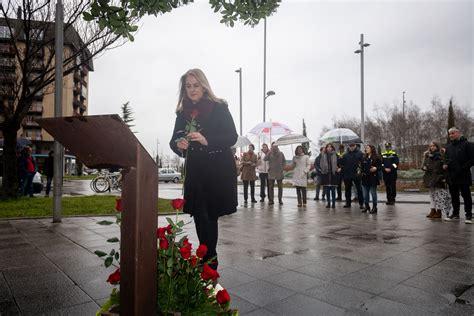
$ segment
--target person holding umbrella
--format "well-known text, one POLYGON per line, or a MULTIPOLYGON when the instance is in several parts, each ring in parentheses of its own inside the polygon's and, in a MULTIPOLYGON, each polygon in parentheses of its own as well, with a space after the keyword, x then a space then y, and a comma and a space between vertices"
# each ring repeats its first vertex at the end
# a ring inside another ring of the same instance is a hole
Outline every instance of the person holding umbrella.
POLYGON ((325 152, 322 154, 320 162, 321 176, 321 181, 325 191, 326 192, 327 204, 326 208, 335 208, 336 192, 336 188, 339 182, 340 172, 341 171, 338 157, 336 153, 336 149, 332 143, 328 143, 325 148, 325 152))
POLYGON ((244 186, 244 203, 247 204, 248 196, 248 188, 250 183, 251 195, 251 202, 256 204, 255 195, 255 185, 256 175, 257 157, 254 151, 254 145, 250 143, 248 152, 244 153, 241 163, 241 178, 243 182, 244 186))
POLYGON ((341 159, 341 164, 342 174, 344 179, 345 189, 345 195, 346 203, 342 206, 345 208, 350 208, 352 200, 351 197, 353 184, 355 185, 357 193, 358 199, 359 204, 361 209, 364 209, 363 203, 361 182, 357 171, 360 166, 363 159, 363 155, 354 142, 349 143, 349 150, 341 159))
POLYGON ((307 201, 307 196, 306 191, 307 185, 308 173, 311 167, 310 161, 308 156, 304 154, 303 146, 300 145, 295 148, 295 154, 291 167, 294 171, 293 172, 293 185, 296 187, 298 203, 298 207, 306 207, 307 201))
POLYGON ((283 204, 282 197, 283 191, 283 187, 282 183, 284 176, 284 170, 286 162, 285 156, 279 149, 277 145, 273 141, 270 152, 264 157, 264 161, 269 161, 268 180, 268 191, 269 205, 274 205, 274 190, 275 180, 277 181, 278 191, 278 196, 279 204, 281 205, 283 204))

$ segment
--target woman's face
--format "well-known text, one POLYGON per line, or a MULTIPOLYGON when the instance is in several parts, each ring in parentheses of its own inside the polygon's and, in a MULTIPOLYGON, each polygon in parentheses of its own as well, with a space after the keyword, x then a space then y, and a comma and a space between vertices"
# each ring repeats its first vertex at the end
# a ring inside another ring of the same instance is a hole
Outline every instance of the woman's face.
POLYGON ((254 147, 250 145, 249 148, 249 152, 252 153, 254 152, 254 147))
POLYGON ((265 144, 263 145, 262 146, 262 152, 267 153, 268 151, 269 150, 267 145, 265 144))
POLYGON ((303 150, 302 147, 298 147, 297 150, 296 149, 298 155, 299 155, 303 154, 303 150))
POLYGON ((328 146, 325 148, 325 152, 327 153, 331 153, 335 150, 334 149, 332 146, 328 146))
POLYGON ((435 144, 431 143, 429 147, 430 151, 433 152, 437 151, 438 149, 438 148, 435 144))
POLYGON ((367 154, 371 154, 372 152, 371 151, 371 147, 367 145, 366 147, 365 145, 365 153, 367 154))
POLYGON ((191 75, 188 75, 185 81, 185 86, 187 97, 193 102, 199 102, 203 96, 204 94, 204 89, 203 87, 195 77, 191 75))

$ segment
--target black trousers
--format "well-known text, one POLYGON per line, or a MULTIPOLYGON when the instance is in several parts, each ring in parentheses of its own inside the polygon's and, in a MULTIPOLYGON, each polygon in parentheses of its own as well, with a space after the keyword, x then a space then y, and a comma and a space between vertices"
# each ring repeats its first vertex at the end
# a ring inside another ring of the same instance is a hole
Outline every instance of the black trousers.
POLYGON ((296 186, 296 188, 298 204, 307 204, 307 194, 306 187, 298 186, 296 186))
POLYGON ((217 254, 216 250, 218 238, 218 218, 213 219, 208 216, 207 212, 201 212, 195 215, 194 214, 194 219, 196 230, 200 244, 203 244, 207 246, 208 250, 204 257, 204 261, 206 261, 215 257, 216 257, 216 262, 210 265, 213 269, 217 269, 217 254))
POLYGON ((267 194, 266 193, 266 188, 268 188, 268 173, 259 173, 260 183, 260 195, 261 199, 263 199, 265 198, 267 194))
POLYGON ((453 214, 459 215, 460 209, 460 199, 459 194, 463 197, 466 217, 472 216, 472 198, 470 190, 470 184, 449 184, 449 190, 451 197, 453 208, 453 214))
POLYGON ((340 200, 342 197, 342 186, 343 178, 344 177, 340 176, 338 182, 337 189, 336 187, 337 196, 337 200, 340 200))
MULTIPOLYGON (((275 181, 274 179, 269 179, 268 182, 268 187, 269 191, 268 192, 268 196, 269 202, 274 202, 274 189, 275 181)), ((282 195, 283 191, 282 180, 276 180, 277 181, 278 191, 278 200, 281 201, 282 201, 282 195)))
POLYGON ((248 181, 244 180, 243 182, 244 186, 244 200, 247 201, 248 197, 248 187, 250 183, 251 195, 251 200, 254 201, 255 199, 255 181, 248 181))
POLYGON ((360 179, 355 178, 353 179, 344 179, 345 190, 345 194, 346 204, 350 205, 352 200, 352 185, 354 184, 356 188, 358 199, 359 205, 363 206, 363 195, 362 190, 361 183, 360 179))
POLYGON ((396 181, 397 177, 396 175, 393 171, 390 173, 384 173, 383 176, 384 182, 386 189, 387 201, 390 202, 395 202, 396 194, 396 181))

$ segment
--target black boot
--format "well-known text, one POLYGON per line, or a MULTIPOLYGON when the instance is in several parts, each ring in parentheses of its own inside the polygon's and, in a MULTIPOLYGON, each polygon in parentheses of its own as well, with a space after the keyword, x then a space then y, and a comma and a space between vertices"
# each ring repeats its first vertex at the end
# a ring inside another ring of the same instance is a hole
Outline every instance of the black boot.
POLYGON ((377 212, 377 207, 375 204, 370 211, 371 214, 376 214, 377 212))
POLYGON ((326 208, 330 208, 330 204, 328 203, 326 206, 326 208))
POLYGON ((370 206, 367 204, 366 203, 365 207, 361 212, 365 213, 369 211, 370 211, 370 206))

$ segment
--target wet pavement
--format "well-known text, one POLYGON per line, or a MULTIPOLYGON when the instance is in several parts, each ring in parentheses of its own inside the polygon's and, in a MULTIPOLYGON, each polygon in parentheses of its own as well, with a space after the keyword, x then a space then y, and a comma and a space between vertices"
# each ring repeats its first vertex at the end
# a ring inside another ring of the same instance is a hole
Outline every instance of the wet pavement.
MULTIPOLYGON (((324 202, 309 200, 307 208, 297 208, 293 189, 285 189, 284 205, 268 206, 265 202, 240 206, 237 213, 219 220, 219 242, 218 246, 220 282, 231 294, 233 306, 243 315, 474 315, 474 226, 459 222, 446 222, 424 218, 430 205, 415 202, 428 197, 419 194, 394 206, 379 205, 379 212, 375 215, 361 213, 356 204, 350 209, 344 209, 339 201, 334 209, 326 209, 324 202)), ((96 249, 105 251, 115 246, 105 240, 119 235, 118 226, 100 226, 95 223, 105 217, 63 218, 63 223, 52 224, 50 219, 0 220, 0 315, 93 315, 99 306, 109 295, 111 288, 105 281, 113 269, 104 269, 102 260, 92 254, 96 249)), ((173 186, 160 185, 160 196, 174 198, 181 193, 173 186)), ((194 246, 198 244, 193 223, 185 227, 194 246)), ((165 217, 159 217, 159 225, 166 225, 165 217)), ((408 195, 399 194, 400 203, 408 195)), ((185 222, 192 222, 190 217, 183 215, 185 222)))

